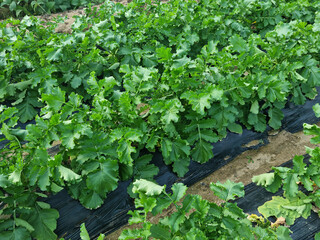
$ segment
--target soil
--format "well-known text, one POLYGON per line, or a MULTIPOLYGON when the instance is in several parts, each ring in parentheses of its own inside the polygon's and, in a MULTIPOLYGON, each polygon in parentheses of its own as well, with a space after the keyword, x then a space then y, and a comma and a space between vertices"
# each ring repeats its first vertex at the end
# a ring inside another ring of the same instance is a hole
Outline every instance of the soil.
MULTIPOLYGON (((188 188, 187 194, 196 194, 201 195, 204 199, 215 202, 219 204, 220 202, 213 194, 209 187, 210 183, 219 181, 223 183, 228 179, 235 182, 241 182, 246 185, 252 182, 251 180, 253 176, 261 174, 270 171, 272 166, 278 166, 292 159, 296 155, 301 155, 305 154, 305 146, 312 147, 315 146, 309 143, 311 136, 304 135, 302 131, 293 134, 286 131, 282 131, 278 132, 270 132, 268 138, 270 143, 255 150, 251 150, 244 152, 229 163, 205 178, 188 188)), ((125 226, 105 237, 106 240, 116 240, 124 229, 129 226, 125 226)), ((169 208, 161 214, 160 218, 173 212, 174 208, 169 208)), ((151 217, 149 220, 153 222, 158 220, 159 216, 155 217, 151 217)), ((256 140, 248 144, 252 146, 259 144, 256 140)))
MULTIPOLYGON (((245 185, 250 183, 253 176, 261 174, 270 171, 272 166, 278 166, 290 160, 296 155, 301 155, 305 154, 305 146, 313 147, 315 146, 309 143, 311 136, 305 136, 302 131, 293 134, 285 131, 276 132, 270 132, 269 139, 270 143, 255 150, 250 150, 243 153, 226 165, 200 181, 189 188, 187 192, 189 194, 196 194, 200 195, 205 199, 219 203, 219 201, 213 194, 209 186, 211 182, 224 182, 228 179, 237 182, 241 182, 245 185)), ((40 16, 40 18, 46 21, 51 21, 59 16, 66 18, 64 22, 59 24, 55 31, 59 33, 71 33, 71 26, 75 20, 73 16, 85 14, 85 9, 78 9, 55 14, 40 16)), ((129 226, 125 226, 105 237, 106 240, 113 240, 117 239, 123 229, 129 226)), ((172 207, 163 212, 160 217, 167 215, 174 211, 172 207)), ((155 217, 150 217, 151 222, 158 222, 159 216, 155 217)), ((120 2, 124 4, 131 2, 126 0, 114 1, 116 2, 120 2)), ((259 142, 254 141, 249 144, 252 145, 257 145, 259 142)), ((97 8, 101 5, 92 6, 97 8)))

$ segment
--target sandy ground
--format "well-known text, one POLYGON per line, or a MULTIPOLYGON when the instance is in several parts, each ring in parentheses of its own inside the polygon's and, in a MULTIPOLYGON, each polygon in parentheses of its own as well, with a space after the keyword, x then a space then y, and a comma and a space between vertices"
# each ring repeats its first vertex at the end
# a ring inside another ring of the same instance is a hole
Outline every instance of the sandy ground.
MULTIPOLYGON (((269 135, 269 139, 270 143, 255 150, 250 150, 241 154, 228 164, 213 173, 204 179, 189 187, 187 194, 196 194, 200 195, 205 199, 219 203, 219 201, 213 194, 209 186, 211 182, 218 182, 216 181, 225 182, 228 178, 232 181, 245 183, 243 184, 246 185, 252 182, 251 177, 270 171, 272 166, 278 166, 290 160, 296 155, 301 155, 305 154, 305 146, 313 147, 315 146, 309 143, 311 136, 305 136, 302 131, 293 134, 285 131, 281 131, 275 134, 273 133, 269 135)), ((124 225, 124 227, 108 235, 105 239, 112 240, 116 240, 124 228, 129 227, 124 225)), ((163 212, 162 216, 168 215, 175 210, 172 208, 167 209, 169 210, 163 212)), ((160 217, 150 217, 151 222, 157 221, 160 217)), ((254 141, 252 145, 256 144, 254 141)))
MULTIPOLYGON (((55 18, 60 17, 66 18, 64 22, 63 23, 59 23, 57 28, 54 30, 58 33, 71 33, 71 27, 75 20, 74 16, 84 15, 85 13, 85 8, 78 8, 80 9, 67 11, 60 13, 43 15, 38 17, 45 21, 51 21, 55 18)), ((114 2, 118 2, 124 4, 128 4, 126 3, 131 2, 131 0, 114 0, 114 2)), ((93 4, 92 9, 96 8, 99 9, 99 7, 103 4, 98 4, 100 5, 94 5, 93 4)))

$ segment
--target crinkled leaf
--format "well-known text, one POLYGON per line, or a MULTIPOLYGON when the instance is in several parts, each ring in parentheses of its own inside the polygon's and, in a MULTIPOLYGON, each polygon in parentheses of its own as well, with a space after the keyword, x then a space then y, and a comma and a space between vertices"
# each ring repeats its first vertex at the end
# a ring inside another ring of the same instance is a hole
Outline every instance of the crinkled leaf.
POLYGON ((140 229, 125 229, 121 234, 118 239, 119 240, 127 240, 138 239, 146 235, 146 232, 150 233, 147 235, 149 236, 151 234, 150 231, 146 230, 142 231, 144 232, 143 236, 140 229))
POLYGON ((173 202, 178 202, 186 193, 187 187, 181 183, 176 183, 172 186, 172 190, 173 192, 171 198, 173 202))
POLYGON ((0 238, 3 240, 31 240, 31 238, 30 234, 26 228, 22 227, 18 227, 11 231, 4 231, 0 232, 0 238))
POLYGON ((130 141, 126 141, 125 139, 121 139, 119 142, 119 147, 118 145, 117 152, 119 157, 119 161, 122 163, 126 164, 131 165, 133 164, 133 160, 131 154, 136 152, 136 149, 133 147, 132 146, 130 141))
POLYGON ((283 23, 279 25, 275 28, 277 29, 275 30, 278 35, 278 36, 282 37, 284 36, 288 36, 288 34, 292 31, 290 25, 287 23, 283 23))
POLYGON ((304 156, 295 156, 293 159, 293 168, 294 172, 300 175, 304 175, 302 174, 306 173, 306 164, 302 161, 304 160, 304 156))
POLYGON ((141 192, 147 195, 148 196, 160 195, 163 190, 164 190, 164 186, 160 186, 152 182, 147 180, 142 179, 140 180, 136 180, 133 184, 133 190, 132 188, 133 193, 137 193, 141 192))
POLYGON ((273 108, 268 111, 268 114, 270 118, 269 122, 268 122, 271 127, 275 129, 279 129, 281 126, 281 120, 282 120, 284 116, 283 112, 279 109, 275 108, 273 108))
POLYGON ((183 177, 189 170, 190 160, 189 158, 179 158, 181 159, 176 159, 173 163, 172 168, 173 166, 173 170, 179 177, 183 177))
POLYGON ((234 50, 239 52, 240 53, 245 52, 249 49, 248 48, 246 41, 243 38, 238 35, 235 35, 230 38, 230 42, 232 45, 234 50))
POLYGON ((84 223, 82 223, 80 227, 80 236, 81 240, 90 240, 90 237, 87 231, 84 223))
POLYGON ((303 131, 305 135, 315 135, 315 136, 311 138, 310 142, 313 144, 316 144, 320 143, 320 127, 314 124, 312 125, 305 123, 303 125, 304 130, 303 131))
POLYGON ((129 224, 134 224, 143 223, 145 221, 144 217, 145 217, 142 213, 141 215, 141 211, 133 211, 129 210, 128 212, 129 216, 130 214, 131 216, 129 220, 129 224))
POLYGON ((298 192, 298 183, 299 181, 298 174, 296 174, 288 173, 285 178, 284 181, 283 189, 285 192, 285 196, 292 197, 296 196, 296 195, 298 192))
POLYGON ((31 213, 27 214, 22 214, 21 218, 25 219, 34 229, 33 233, 32 231, 32 236, 37 239, 46 239, 51 240, 49 239, 55 240, 58 238, 54 232, 55 228, 56 230, 57 220, 59 216, 59 215, 58 211, 54 209, 42 208, 42 204, 39 204, 42 202, 37 202, 37 205, 33 208, 31 213))
POLYGON ((257 175, 252 178, 252 182, 256 183, 259 187, 260 186, 266 187, 272 184, 274 180, 275 176, 275 173, 266 173, 258 175, 257 175))
POLYGON ((313 105, 313 107, 312 107, 315 114, 318 119, 320 116, 320 107, 319 103, 315 103, 317 104, 313 105))
POLYGON ((209 143, 205 141, 201 140, 202 141, 198 141, 193 149, 191 154, 193 160, 200 163, 204 163, 208 161, 213 158, 213 146, 209 143))
POLYGON ((81 176, 77 174, 73 171, 72 170, 61 165, 57 167, 59 168, 58 169, 62 179, 68 182, 74 181, 80 179, 81 177, 81 176))
POLYGON ((86 191, 85 193, 81 195, 79 199, 82 205, 87 208, 90 209, 95 209, 101 206, 103 203, 105 199, 102 199, 100 195, 94 191, 86 191))
POLYGON ((100 168, 96 171, 89 174, 86 181, 88 188, 98 193, 103 196, 108 192, 112 191, 117 187, 118 179, 118 165, 117 161, 113 160, 108 160, 100 164, 100 168))
POLYGON ((232 200, 236 199, 236 197, 243 197, 244 195, 244 185, 241 183, 236 183, 232 182, 229 180, 228 180, 223 184, 218 181, 217 183, 211 183, 210 186, 211 189, 214 193, 217 196, 221 199, 225 201, 232 200))
POLYGON ((174 213, 169 216, 170 217, 165 217, 165 218, 160 220, 161 224, 162 224, 169 227, 173 233, 177 232, 179 229, 181 224, 186 220, 186 216, 185 215, 180 213, 181 212, 174 212, 174 213))
POLYGON ((158 225, 152 225, 150 229, 151 235, 151 237, 162 240, 166 240, 171 239, 171 234, 169 228, 164 226, 158 225))
POLYGON ((59 111, 63 103, 64 105, 65 101, 65 93, 63 90, 62 92, 60 88, 54 88, 51 94, 42 94, 42 100, 47 102, 48 106, 53 110, 55 111, 59 111))
POLYGON ((208 239, 206 235, 205 231, 200 230, 199 228, 193 227, 194 228, 190 228, 192 229, 188 231, 186 235, 185 234, 186 239, 191 240, 206 240, 208 239))
POLYGON ((302 217, 306 218, 310 215, 312 206, 311 202, 310 204, 311 199, 308 203, 303 200, 307 197, 303 194, 301 194, 302 198, 296 197, 289 200, 279 196, 273 196, 271 200, 267 202, 263 205, 258 208, 258 211, 266 218, 271 217, 269 216, 274 216, 278 218, 280 217, 284 217, 285 218, 288 225, 292 225, 294 222, 296 218, 302 217))

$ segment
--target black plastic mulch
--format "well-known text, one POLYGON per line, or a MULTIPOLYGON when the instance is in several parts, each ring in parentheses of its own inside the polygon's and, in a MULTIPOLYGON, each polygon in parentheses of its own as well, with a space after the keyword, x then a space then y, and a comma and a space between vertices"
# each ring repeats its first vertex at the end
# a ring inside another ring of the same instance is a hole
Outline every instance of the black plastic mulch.
MULTIPOLYGON (((60 237, 67 239, 79 239, 81 223, 85 223, 90 236, 95 237, 100 233, 104 233, 108 234, 114 231, 126 223, 129 217, 127 214, 128 210, 134 209, 133 201, 127 193, 127 188, 131 181, 120 182, 118 188, 107 196, 105 202, 99 209, 93 210, 85 209, 80 203, 69 196, 65 189, 57 194, 46 199, 46 202, 59 211, 60 217, 57 224, 56 234, 60 237)), ((214 144, 214 158, 202 165, 191 160, 189 171, 184 178, 179 178, 172 172, 171 168, 164 164, 161 153, 158 152, 154 153, 153 161, 159 168, 159 173, 155 179, 161 185, 166 184, 168 189, 176 182, 181 182, 189 186, 201 180, 234 159, 237 156, 243 152, 250 149, 256 149, 268 143, 268 133, 270 127, 263 133, 259 133, 245 129, 241 135, 232 133, 228 133, 227 137, 221 141, 214 144), (243 147, 252 140, 261 140, 259 145, 251 147, 243 147)), ((302 130, 303 123, 313 124, 319 121, 315 116, 312 109, 313 105, 320 102, 319 94, 314 100, 308 100, 303 106, 294 106, 290 103, 283 111, 285 117, 282 122, 282 129, 293 133, 302 130)), ((268 193, 259 191, 255 193, 256 189, 253 184, 246 187, 249 197, 252 194, 258 194, 263 201, 267 201, 268 193)), ((312 229, 316 225, 315 229, 320 229, 317 221, 311 217, 310 225, 304 226, 305 229, 312 229)), ((298 235, 293 235, 294 239, 311 239, 307 237, 311 230, 307 233, 304 233, 306 237, 298 235)), ((303 220, 299 220, 292 228, 299 227, 303 220)), ((4 142, 0 142, 0 148, 4 148, 4 142)), ((25 128, 26 124, 22 124, 18 127, 25 128)), ((301 233, 301 230, 293 232, 297 232, 301 233)), ((254 206, 251 202, 249 205, 254 206)))
MULTIPOLYGON (((260 215, 257 208, 262 205, 266 202, 271 200, 273 196, 280 196, 284 193, 280 190, 274 194, 267 191, 262 187, 260 187, 253 183, 252 183, 245 186, 245 196, 235 201, 239 207, 243 209, 245 213, 251 214, 255 214, 260 215)), ((289 227, 292 232, 291 236, 293 240, 309 240, 314 239, 315 234, 320 231, 320 219, 317 213, 311 211, 311 215, 306 219, 302 218, 303 217, 298 218, 292 226, 289 227)), ((283 167, 292 167, 292 160, 291 160, 281 165, 283 167)), ((304 161, 308 164, 310 156, 305 155, 304 161)), ((274 222, 277 219, 271 218, 269 219, 274 222)), ((306 191, 301 188, 302 191, 306 193, 306 191)))
MULTIPOLYGON (((114 231, 126 223, 129 217, 127 214, 128 210, 134 209, 133 201, 127 193, 127 188, 131 181, 120 182, 118 188, 107 196, 105 203, 98 210, 87 210, 77 201, 68 196, 67 192, 63 191, 55 196, 50 197, 47 201, 51 206, 59 211, 60 215, 56 232, 59 236, 63 236, 67 239, 79 239, 80 229, 80 224, 84 222, 91 237, 95 237, 100 233, 108 234, 114 231)), ((167 188, 171 188, 172 184, 176 182, 181 182, 189 186, 201 180, 234 159, 237 156, 243 152, 250 149, 256 149, 268 143, 268 129, 263 133, 259 133, 245 129, 241 135, 230 133, 220 142, 214 144, 214 158, 207 163, 201 165, 195 162, 191 161, 189 171, 184 178, 179 178, 172 172, 171 168, 164 164, 161 153, 158 152, 154 153, 153 161, 159 168, 159 173, 155 179, 161 185, 166 184, 167 188), (261 140, 259 145, 251 147, 242 147, 254 140, 261 140)), ((285 117, 282 122, 282 129, 293 133, 302 130, 303 123, 313 124, 319 121, 315 116, 312 109, 313 105, 320 102, 319 94, 315 99, 307 101, 303 106, 294 106, 290 103, 283 111, 285 117)), ((320 231, 318 218, 313 214, 307 222, 300 218, 295 225, 291 228, 296 235, 291 236, 295 239, 309 239, 310 234, 313 236, 317 228, 320 231), (305 229, 316 229, 302 233, 296 230, 302 226, 305 229)), ((247 186, 246 189, 249 198, 255 194, 258 194, 260 199, 265 203, 271 195, 267 192, 262 192, 263 189, 257 187, 253 184, 247 186)), ((244 205, 256 206, 251 203, 244 205)), ((263 205, 257 203, 257 206, 263 205)), ((257 199, 256 195, 253 199, 257 199)))

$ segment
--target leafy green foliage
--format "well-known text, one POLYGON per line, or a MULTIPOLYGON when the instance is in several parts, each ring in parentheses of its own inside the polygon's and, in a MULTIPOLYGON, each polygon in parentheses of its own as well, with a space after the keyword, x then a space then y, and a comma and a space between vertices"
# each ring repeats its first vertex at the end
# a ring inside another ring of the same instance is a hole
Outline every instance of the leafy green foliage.
POLYGON ((228 181, 225 185, 220 183, 210 184, 215 195, 220 196, 222 188, 225 194, 222 194, 224 202, 220 205, 208 201, 203 199, 198 195, 186 195, 187 187, 180 183, 177 183, 172 186, 172 194, 167 193, 164 186, 160 186, 152 182, 142 179, 134 182, 134 186, 133 190, 139 197, 135 199, 135 203, 137 210, 128 212, 131 216, 128 223, 132 224, 141 223, 141 228, 131 229, 125 229, 118 239, 149 239, 153 238, 166 240, 167 239, 224 239, 229 238, 258 239, 290 239, 289 233, 289 229, 281 226, 277 228, 271 228, 270 224, 263 227, 258 226, 254 227, 240 208, 235 204, 227 201, 236 197, 241 197, 244 195, 243 184, 239 184, 228 181), (147 214, 152 212, 153 215, 160 213, 172 204, 176 207, 174 212, 160 219, 158 223, 154 224, 148 221, 147 214))
MULTIPOLYGON (((85 227, 85 226, 84 222, 82 225, 81 223, 80 232, 80 236, 81 240, 90 240, 90 237, 85 227)), ((100 234, 98 238, 96 239, 98 240, 102 240, 106 237, 105 236, 104 234, 100 234)))
POLYGON ((243 184, 239 183, 233 183, 229 180, 228 180, 223 184, 222 185, 219 181, 216 183, 211 183, 210 187, 213 192, 221 199, 225 201, 234 200, 236 196, 237 197, 242 197, 244 196, 244 192, 243 191, 244 187, 243 184))
POLYGON ((43 239, 47 238, 52 240, 58 238, 54 232, 56 228, 56 222, 59 215, 57 210, 51 209, 49 204, 35 200, 40 196, 45 197, 47 196, 30 190, 26 191, 20 185, 19 187, 11 182, 9 183, 10 179, 8 180, 6 188, 7 196, 1 192, 1 201, 7 204, 7 207, 1 210, 1 214, 8 216, 0 220, 1 231, 0 236, 4 239, 43 239))
MULTIPOLYGON (((319 188, 320 184, 319 177, 320 166, 319 163, 320 151, 319 147, 312 148, 306 147, 306 151, 310 156, 310 163, 308 166, 304 161, 304 156, 295 156, 293 160, 293 168, 277 167, 273 167, 274 172, 268 173, 253 177, 253 180, 257 185, 265 187, 268 191, 275 192, 281 187, 284 191, 283 197, 281 196, 276 196, 258 208, 259 212, 266 218, 270 216, 283 217, 285 218, 287 224, 292 225, 297 218, 302 217, 306 218, 311 214, 312 206, 314 205, 318 207, 320 206, 319 195, 319 188), (299 190, 299 184, 308 192, 306 194, 299 190)), ((314 135, 310 143, 319 144, 320 126, 315 125, 304 124, 304 133, 307 135, 314 135)), ((314 108, 317 115, 317 105, 314 108)))
POLYGON ((262 206, 258 208, 259 212, 263 213, 263 216, 267 218, 271 216, 279 217, 283 217, 285 218, 288 225, 292 225, 296 219, 302 216, 306 219, 310 214, 311 212, 312 206, 311 201, 313 200, 307 198, 307 196, 300 192, 295 198, 290 199, 277 196, 273 197, 272 200, 267 202, 262 206))
POLYGON ((0 5, 0 9, 9 9, 10 14, 15 17, 18 17, 22 15, 31 15, 48 14, 67 10, 76 8, 82 6, 88 5, 90 3, 100 3, 103 1, 95 0, 97 1, 77 0, 72 0, 67 1, 63 0, 51 0, 53 1, 47 0, 3 0, 0 5))
MULTIPOLYGON (((149 152, 160 151, 166 164, 180 177, 186 175, 191 159, 203 164, 213 157, 213 144, 223 139, 229 131, 241 134, 244 128, 265 131, 267 124, 276 129, 280 128, 283 116, 282 109, 289 100, 298 105, 315 97, 320 75, 319 60, 319 3, 315 1, 260 1, 172 0, 164 5, 160 1, 134 0, 126 6, 108 1, 98 9, 86 9, 86 15, 76 18, 71 34, 55 33, 58 21, 45 24, 37 18, 27 16, 20 20, 6 20, 0 23, 1 48, 0 53, 0 115, 1 133, 8 142, 6 149, 1 150, 0 184, 25 188, 28 193, 33 189, 55 193, 65 188, 86 207, 92 209, 101 206, 108 193, 116 188, 119 181, 144 178, 151 181, 159 170, 152 164, 149 152), (35 124, 29 124, 25 130, 17 129, 17 122, 27 122, 34 119, 35 124), (59 149, 55 157, 49 154, 48 149, 58 142, 59 149)), ((296 182, 301 174, 287 169, 278 169, 273 178, 260 181, 274 192, 282 183, 288 196, 294 196, 298 190, 296 182)), ((230 186, 226 189, 215 184, 216 192, 225 199, 235 198, 227 192, 234 189, 241 191, 240 185, 230 186)), ((166 225, 152 228, 165 231, 172 225, 173 218, 167 220, 166 225)), ((15 8, 13 0, 6 0, 1 4, 15 8)), ((201 233, 191 228, 189 232, 201 238, 201 233)), ((33 8, 45 7, 39 0, 33 8)), ((22 229, 13 234, 25 235, 26 231, 22 229)), ((53 225, 42 224, 43 228, 53 229, 53 225)), ((310 188, 310 182, 305 178, 302 182, 310 188)), ((161 206, 166 206, 170 202, 164 198, 161 206)), ((224 224, 231 226, 233 221, 229 219, 224 224)), ((72 4, 85 3, 85 1, 72 1, 72 4)), ((28 226, 20 221, 20 228, 28 226)), ((185 219, 176 217, 177 223, 185 219)), ((318 131, 311 126, 310 132, 318 131)), ((128 189, 136 190, 132 184, 128 189)), ((312 175, 313 182, 318 180, 312 175)))

